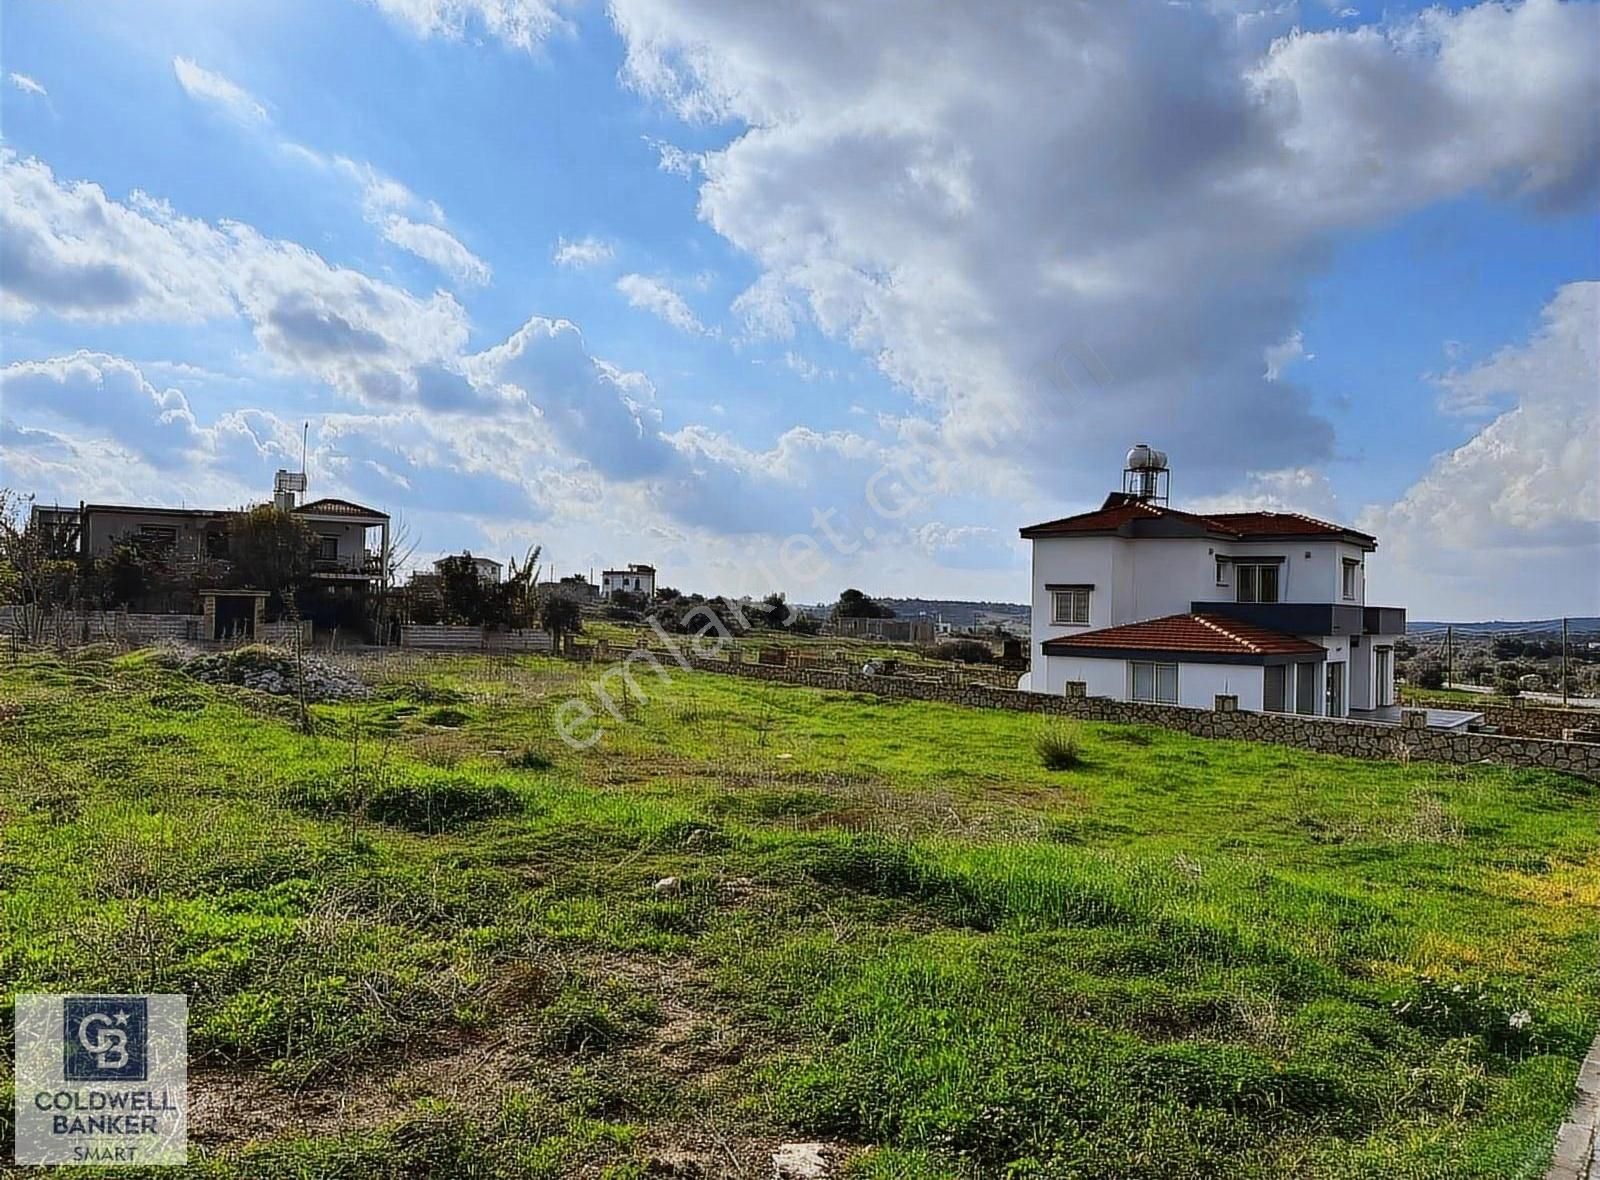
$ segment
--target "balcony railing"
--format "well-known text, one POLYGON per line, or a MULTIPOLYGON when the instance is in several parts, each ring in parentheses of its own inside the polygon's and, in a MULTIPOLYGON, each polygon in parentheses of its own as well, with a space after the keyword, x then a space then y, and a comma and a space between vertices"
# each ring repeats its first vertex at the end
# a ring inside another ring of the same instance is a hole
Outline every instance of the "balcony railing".
POLYGON ((1232 601, 1191 602, 1191 611, 1232 618, 1289 634, 1329 636, 1357 636, 1365 634, 1404 634, 1406 613, 1404 608, 1371 606, 1337 603, 1244 603, 1232 601))
POLYGON ((318 557, 313 559, 311 569, 315 573, 362 575, 372 577, 378 577, 382 571, 382 563, 380 555, 370 550, 358 555, 346 555, 333 558, 318 557))

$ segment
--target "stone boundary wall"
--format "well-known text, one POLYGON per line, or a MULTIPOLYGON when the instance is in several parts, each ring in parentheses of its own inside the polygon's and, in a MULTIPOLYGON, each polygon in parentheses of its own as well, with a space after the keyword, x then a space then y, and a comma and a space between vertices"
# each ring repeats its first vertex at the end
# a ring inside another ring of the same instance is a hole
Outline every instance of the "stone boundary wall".
MULTIPOLYGON (((81 612, 58 612, 44 616, 41 635, 45 641, 73 643, 90 642, 152 642, 194 640, 202 633, 203 615, 130 613, 118 611, 85 611, 81 612)), ((20 635, 23 625, 22 607, 8 606, 0 609, 0 631, 20 635)))
MULTIPOLYGON (((770 665, 739 659, 712 659, 683 655, 683 661, 698 670, 811 687, 984 708, 994 708, 1102 722, 1151 725, 1202 737, 1275 743, 1324 753, 1371 760, 1403 758, 1459 764, 1482 762, 1555 770, 1600 782, 1600 745, 1477 733, 1460 733, 1358 721, 1245 711, 1223 712, 1177 706, 1115 701, 1109 698, 1056 696, 962 681, 958 671, 944 677, 866 676, 852 671, 770 665)), ((670 652, 656 651, 653 655, 668 672, 680 664, 670 652)), ((648 692, 648 670, 635 658, 632 674, 648 692)), ((630 654, 620 649, 613 654, 621 660, 630 654)))
POLYGON ((1503 733, 1527 736, 1560 739, 1565 730, 1600 728, 1600 709, 1564 709, 1557 707, 1491 705, 1473 709, 1483 713, 1485 724, 1495 727, 1503 733))
POLYGON ((535 630, 513 631, 486 631, 482 626, 435 624, 431 625, 402 625, 401 630, 401 646, 408 647, 464 651, 487 650, 493 652, 549 652, 554 649, 549 633, 535 630))

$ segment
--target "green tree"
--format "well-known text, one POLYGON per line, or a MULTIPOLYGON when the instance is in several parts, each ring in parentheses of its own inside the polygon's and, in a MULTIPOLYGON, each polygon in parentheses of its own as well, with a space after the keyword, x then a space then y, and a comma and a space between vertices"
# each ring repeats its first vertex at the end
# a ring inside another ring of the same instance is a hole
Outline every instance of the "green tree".
POLYGON ((234 515, 229 523, 228 550, 231 571, 227 580, 232 587, 265 590, 280 598, 286 597, 310 579, 314 541, 309 529, 296 517, 268 503, 234 515))
POLYGON ((549 592, 542 597, 539 603, 538 617, 539 625, 559 642, 562 635, 582 631, 581 611, 577 600, 558 592, 549 592))
POLYGON ((492 601, 492 593, 478 573, 469 554, 448 556, 435 564, 439 578, 444 621, 451 624, 481 625, 500 621, 496 617, 498 603, 492 601))
POLYGON ((892 609, 879 603, 867 596, 857 589, 850 588, 843 591, 833 609, 833 613, 836 618, 892 618, 896 614, 892 609))

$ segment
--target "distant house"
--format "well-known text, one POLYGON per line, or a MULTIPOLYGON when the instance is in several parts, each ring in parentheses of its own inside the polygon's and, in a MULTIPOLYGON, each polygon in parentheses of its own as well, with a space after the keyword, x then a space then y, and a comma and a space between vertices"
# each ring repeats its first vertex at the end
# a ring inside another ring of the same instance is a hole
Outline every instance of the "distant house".
MULTIPOLYGON (((176 569, 198 568, 202 562, 227 560, 230 523, 243 509, 201 509, 85 503, 73 508, 35 506, 33 521, 65 550, 64 556, 98 558, 111 556, 120 545, 135 543, 148 550, 163 553, 176 569)), ((383 555, 388 546, 389 515, 342 499, 326 498, 286 510, 304 524, 313 537, 312 578, 330 582, 369 582, 381 579, 383 555)))
MULTIPOLYGON (((457 556, 466 558, 472 565, 480 580, 486 583, 497 584, 502 580, 503 564, 490 558, 474 556, 465 552, 457 556)), ((441 573, 444 562, 450 558, 440 558, 433 563, 436 574, 441 573)))
POLYGON ((1095 510, 1022 528, 1021 536, 1032 543, 1032 665, 1020 687, 1060 694, 1071 681, 1090 695, 1212 709, 1218 696, 1236 698, 1237 708, 1329 716, 1394 710, 1394 646, 1405 634, 1405 609, 1366 604, 1366 559, 1378 546, 1375 537, 1343 525, 1283 512, 1192 513, 1168 507, 1166 456, 1141 444, 1128 455, 1123 487, 1095 510))
POLYGON ((837 617, 823 629, 826 633, 844 637, 879 640, 886 642, 925 643, 932 642, 936 632, 935 621, 924 618, 897 618, 837 617))
MULTIPOLYGON (((133 545, 146 554, 157 558, 181 579, 181 590, 165 591, 155 609, 181 613, 199 601, 204 619, 202 639, 255 634, 255 625, 263 620, 266 591, 245 587, 222 588, 227 581, 230 538, 233 522, 248 510, 81 503, 76 507, 35 505, 31 521, 56 557, 84 561, 112 557, 121 546, 133 545)), ((362 598, 384 579, 390 520, 388 514, 345 500, 329 497, 296 507, 296 493, 304 489, 304 474, 279 471, 275 483, 274 506, 298 519, 313 539, 310 576, 321 592, 309 606, 307 618, 338 620, 346 606, 362 598)))
POLYGON ((388 547, 390 517, 385 513, 343 499, 323 498, 288 511, 304 523, 315 538, 312 571, 313 578, 333 582, 372 582, 384 577, 383 564, 388 547))
POLYGON ((648 599, 654 599, 656 586, 656 569, 647 564, 629 564, 625 570, 604 570, 601 575, 600 598, 609 598, 618 591, 641 595, 648 599))
POLYGON ((574 574, 560 578, 555 584, 558 592, 581 601, 594 600, 598 595, 598 588, 582 574, 574 574))

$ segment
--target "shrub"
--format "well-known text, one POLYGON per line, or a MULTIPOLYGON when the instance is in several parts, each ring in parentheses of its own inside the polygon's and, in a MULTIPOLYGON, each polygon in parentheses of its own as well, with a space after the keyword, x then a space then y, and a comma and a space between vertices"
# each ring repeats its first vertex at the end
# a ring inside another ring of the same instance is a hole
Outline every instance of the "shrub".
POLYGON ((458 728, 464 725, 470 719, 469 715, 457 709, 445 707, 440 707, 432 710, 423 717, 424 722, 429 725, 452 728, 458 728))
POLYGON ((540 771, 551 769, 554 765, 553 761, 540 751, 530 748, 507 759, 507 766, 516 769, 540 771))
POLYGON ((394 777, 375 786, 363 797, 341 772, 333 775, 308 777, 290 785, 282 794, 285 804, 302 813, 320 817, 343 816, 355 812, 379 823, 434 834, 521 809, 520 797, 508 787, 498 784, 481 784, 467 778, 422 775, 394 777))
POLYGON ((1083 763, 1076 729, 1060 726, 1041 733, 1034 744, 1042 765, 1047 769, 1057 771, 1074 769, 1083 763))

